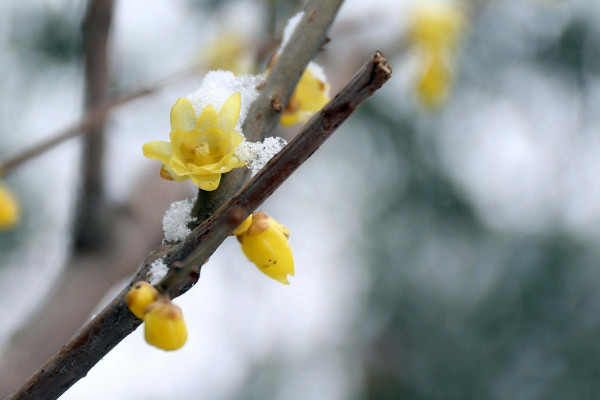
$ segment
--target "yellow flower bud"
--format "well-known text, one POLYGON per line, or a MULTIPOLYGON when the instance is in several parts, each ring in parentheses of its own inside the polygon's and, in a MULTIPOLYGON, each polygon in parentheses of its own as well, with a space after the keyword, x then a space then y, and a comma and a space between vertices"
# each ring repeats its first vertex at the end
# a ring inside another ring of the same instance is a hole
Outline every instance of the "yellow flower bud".
POLYGON ((289 284, 287 277, 289 275, 294 275, 294 267, 293 256, 290 245, 287 240, 289 236, 289 230, 264 213, 261 212, 254 214, 252 222, 244 234, 237 236, 241 244, 244 253, 258 268, 263 273, 273 279, 285 284, 289 284))
POLYGON ((178 349, 184 345, 187 339, 187 330, 181 309, 165 297, 160 297, 148 306, 143 318, 145 323, 145 338, 148 343, 163 350, 174 350, 178 349))
POLYGON ((19 204, 17 200, 9 189, 0 181, 0 230, 11 228, 15 226, 20 221, 21 215, 19 204))
POLYGON ((126 303, 129 309, 137 318, 142 319, 144 315, 145 311, 149 304, 155 301, 159 294, 156 288, 149 283, 144 281, 139 281, 128 291, 126 298, 126 303))

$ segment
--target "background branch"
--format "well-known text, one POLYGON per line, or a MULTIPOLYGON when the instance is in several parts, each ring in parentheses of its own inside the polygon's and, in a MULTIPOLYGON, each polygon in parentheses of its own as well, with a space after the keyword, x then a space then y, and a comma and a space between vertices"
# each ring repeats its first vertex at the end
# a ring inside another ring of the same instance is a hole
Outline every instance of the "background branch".
POLYGON ((166 85, 178 79, 188 76, 197 70, 195 66, 165 78, 148 87, 139 89, 128 94, 122 95, 106 101, 89 109, 79 121, 67 128, 49 135, 47 139, 43 140, 29 148, 16 155, 11 157, 0 164, 0 175, 7 175, 22 164, 68 140, 76 137, 91 129, 95 128, 104 121, 108 114, 112 109, 135 100, 154 93, 166 85))
MULTIPOLYGON (((106 239, 108 208, 105 198, 103 176, 104 144, 104 125, 103 121, 88 129, 84 137, 82 167, 82 189, 79 193, 75 223, 74 240, 74 251, 78 252, 105 247, 106 239)), ((85 92, 86 109, 92 108, 106 101, 108 89, 109 71, 108 41, 114 6, 114 0, 89 0, 84 26, 85 60, 85 92)))
MULTIPOLYGON (((182 294, 194 285, 198 278, 200 266, 225 239, 243 218, 252 212, 315 151, 356 108, 390 78, 391 71, 383 55, 377 52, 354 77, 351 82, 306 125, 301 133, 291 142, 238 194, 195 230, 182 242, 176 245, 160 247, 150 254, 141 267, 131 283, 147 278, 151 263, 159 257, 172 269, 161 283, 175 297, 182 294)), ((101 312, 91 321, 45 365, 7 399, 12 400, 39 399, 54 400, 82 377, 105 355, 124 338, 142 323, 127 310, 124 300, 129 285, 101 312)))

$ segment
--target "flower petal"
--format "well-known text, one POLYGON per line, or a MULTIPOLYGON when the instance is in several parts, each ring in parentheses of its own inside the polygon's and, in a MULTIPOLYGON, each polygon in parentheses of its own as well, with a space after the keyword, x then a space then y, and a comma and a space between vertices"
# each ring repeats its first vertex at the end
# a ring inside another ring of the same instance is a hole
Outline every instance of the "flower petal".
POLYGON ((170 142, 158 141, 153 141, 143 145, 143 153, 146 157, 157 160, 163 163, 168 163, 169 159, 173 154, 172 146, 170 142))
POLYGON ((218 115, 216 111, 212 106, 208 105, 203 110, 195 125, 195 130, 203 132, 207 130, 212 128, 216 128, 218 119, 218 115))
POLYGON ((185 131, 194 129, 196 122, 196 116, 193 108, 191 103, 188 99, 184 98, 179 98, 171 110, 170 118, 171 122, 171 130, 183 130, 185 131))
POLYGON ((280 124, 284 126, 291 126, 295 124, 295 123, 299 121, 300 117, 299 113, 295 112, 297 113, 286 115, 284 113, 280 119, 280 124))
POLYGON ((235 126, 239 117, 241 106, 241 95, 238 91, 229 97, 225 102, 221 108, 218 119, 217 127, 226 133, 229 133, 235 126))
POLYGON ((196 175, 190 175, 190 178, 194 184, 195 184, 201 189, 207 191, 212 191, 218 188, 221 178, 221 174, 213 174, 211 175, 202 176, 196 175))

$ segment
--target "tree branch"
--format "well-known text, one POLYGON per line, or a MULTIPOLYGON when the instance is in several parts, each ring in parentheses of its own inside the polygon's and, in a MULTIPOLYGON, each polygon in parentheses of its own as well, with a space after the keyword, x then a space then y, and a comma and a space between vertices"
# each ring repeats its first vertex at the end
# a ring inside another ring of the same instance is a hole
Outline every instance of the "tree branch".
POLYGON ((108 100, 88 110, 80 120, 71 126, 49 135, 48 139, 43 140, 18 154, 0 163, 0 175, 6 175, 27 161, 40 155, 66 141, 76 137, 97 126, 103 122, 110 111, 115 108, 135 100, 154 93, 163 87, 177 80, 190 75, 198 69, 196 67, 192 67, 169 76, 147 87, 136 90, 128 94, 118 96, 108 100))
MULTIPOLYGON (((104 149, 104 124, 100 123, 93 127, 88 129, 84 138, 82 167, 83 171, 82 189, 79 194, 75 224, 74 241, 76 251, 82 251, 103 247, 106 241, 107 217, 108 211, 104 191, 103 173, 104 149)), ((108 42, 114 6, 114 0, 89 0, 86 18, 84 22, 85 32, 85 85, 86 109, 92 108, 106 101, 108 88, 109 70, 108 42)))
MULTIPOLYGON (((281 116, 281 112, 287 104, 303 72, 314 57, 325 40, 327 32, 344 0, 310 0, 304 8, 304 14, 287 44, 282 50, 267 79, 266 84, 260 91, 258 98, 252 103, 242 129, 247 140, 252 141, 261 140, 269 136, 277 125, 281 116), (280 104, 278 111, 273 105, 280 104)), ((223 174, 219 188, 209 192, 200 189, 191 215, 199 224, 215 212, 222 204, 233 196, 242 186, 249 176, 248 170, 239 169, 234 172, 223 174)))
POLYGON ((184 293, 192 287, 198 279, 201 265, 215 250, 244 218, 252 212, 315 151, 356 108, 386 82, 391 76, 391 70, 385 58, 380 52, 376 52, 372 59, 367 62, 342 91, 308 122, 300 134, 277 155, 268 164, 238 195, 233 198, 177 245, 160 247, 148 256, 129 285, 49 361, 6 400, 52 400, 57 398, 82 377, 104 356, 142 323, 128 311, 124 300, 127 292, 134 282, 147 279, 151 263, 161 257, 171 270, 159 285, 175 297, 184 293))

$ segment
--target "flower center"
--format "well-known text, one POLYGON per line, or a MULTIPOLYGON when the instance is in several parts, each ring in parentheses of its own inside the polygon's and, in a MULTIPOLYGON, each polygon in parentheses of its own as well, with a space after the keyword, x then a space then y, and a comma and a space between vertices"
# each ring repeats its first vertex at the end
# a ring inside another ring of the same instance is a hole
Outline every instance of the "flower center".
POLYGON ((195 154, 199 156, 205 156, 209 154, 210 153, 210 149, 208 143, 206 142, 201 142, 195 149, 195 154))

